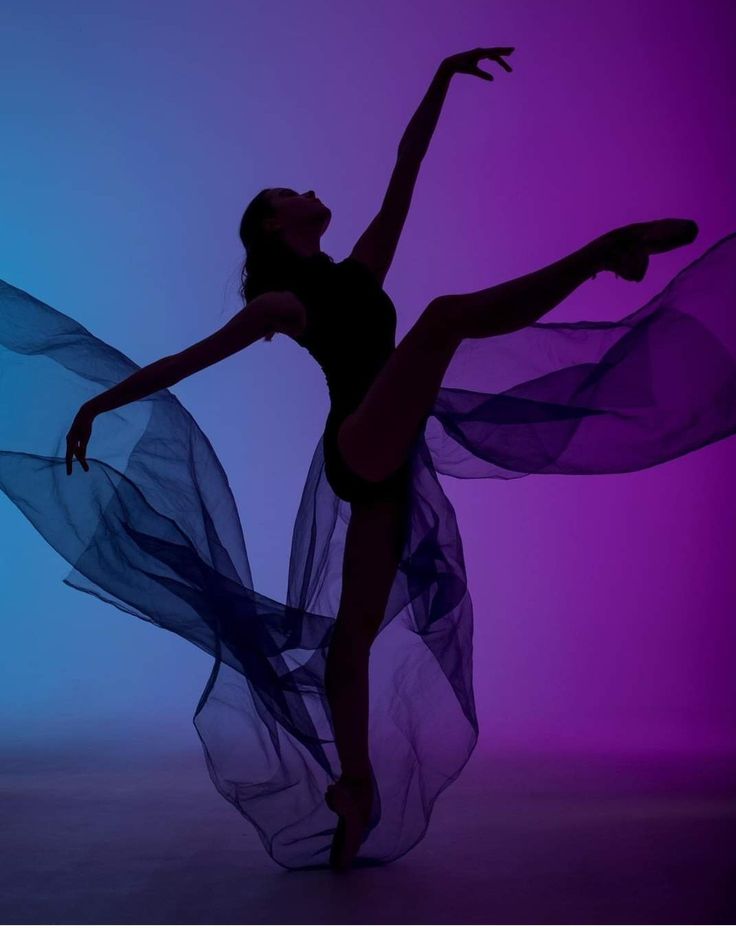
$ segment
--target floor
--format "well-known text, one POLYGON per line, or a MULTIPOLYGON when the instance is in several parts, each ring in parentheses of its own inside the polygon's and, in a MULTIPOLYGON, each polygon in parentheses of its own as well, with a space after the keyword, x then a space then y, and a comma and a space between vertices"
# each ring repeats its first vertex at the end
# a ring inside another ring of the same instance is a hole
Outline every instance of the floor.
POLYGON ((156 755, 151 745, 120 757, 74 749, 3 751, 0 772, 0 922, 7 924, 68 923, 274 924, 385 923, 625 923, 728 924, 736 921, 736 758, 596 756, 563 757, 476 751, 460 777, 437 801, 428 833, 417 847, 391 865, 338 875, 327 872, 287 872, 269 859, 251 826, 214 790, 197 745, 156 755))

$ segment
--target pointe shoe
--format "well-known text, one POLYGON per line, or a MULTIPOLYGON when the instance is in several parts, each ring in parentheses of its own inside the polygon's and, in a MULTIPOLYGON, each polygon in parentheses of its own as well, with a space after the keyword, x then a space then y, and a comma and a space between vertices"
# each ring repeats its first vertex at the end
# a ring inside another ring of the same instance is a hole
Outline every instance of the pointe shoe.
POLYGON ((338 823, 330 852, 329 864, 332 871, 342 872, 349 869, 361 845, 366 837, 370 824, 374 793, 373 780, 370 776, 366 778, 354 778, 343 776, 327 788, 325 799, 328 807, 338 815, 338 823))
POLYGON ((697 237, 699 230, 697 225, 693 220, 679 219, 665 219, 656 221, 631 224, 614 230, 600 238, 607 258, 604 258, 604 267, 623 279, 638 282, 642 281, 648 268, 650 254, 656 254, 666 252, 690 243, 697 237))

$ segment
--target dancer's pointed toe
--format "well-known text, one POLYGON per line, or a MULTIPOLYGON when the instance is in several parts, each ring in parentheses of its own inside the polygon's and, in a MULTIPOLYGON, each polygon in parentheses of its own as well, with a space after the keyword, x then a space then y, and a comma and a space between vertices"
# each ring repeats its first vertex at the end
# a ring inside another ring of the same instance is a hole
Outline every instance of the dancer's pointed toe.
POLYGON ((349 869, 365 838, 369 827, 373 800, 373 788, 371 780, 350 780, 342 777, 335 783, 329 786, 325 794, 326 805, 339 816, 330 852, 329 865, 333 871, 343 872, 349 869))
POLYGON ((693 220, 673 218, 632 224, 615 229, 595 241, 603 256, 602 267, 615 273, 617 277, 636 282, 642 281, 648 268, 650 255, 667 252, 693 242, 699 233, 698 225, 693 220))
POLYGON ((636 236, 649 253, 662 253, 689 244, 694 241, 700 229, 695 221, 688 219, 665 219, 635 225, 640 228, 634 232, 636 236))

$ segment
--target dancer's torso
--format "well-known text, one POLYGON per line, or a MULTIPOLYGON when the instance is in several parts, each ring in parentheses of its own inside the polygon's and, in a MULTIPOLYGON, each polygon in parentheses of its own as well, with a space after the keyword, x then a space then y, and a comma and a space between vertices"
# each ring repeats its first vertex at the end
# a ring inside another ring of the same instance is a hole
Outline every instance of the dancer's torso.
POLYGON ((351 258, 334 263, 322 252, 301 262, 292 290, 305 305, 307 312, 306 327, 296 341, 314 357, 325 375, 331 403, 330 419, 343 418, 357 406, 377 373, 391 353, 395 345, 396 311, 393 303, 369 269, 351 258))
POLYGON ((373 501, 388 496, 405 495, 408 479, 408 462, 382 482, 368 482, 353 472, 342 459, 337 444, 337 432, 343 419, 357 407, 374 378, 393 350, 395 345, 396 313, 393 303, 367 266, 350 258, 334 263, 323 252, 301 262, 290 287, 306 307, 307 317, 305 329, 296 341, 309 351, 323 370, 329 391, 330 407, 324 434, 325 471, 328 482, 338 496, 347 501, 373 501))

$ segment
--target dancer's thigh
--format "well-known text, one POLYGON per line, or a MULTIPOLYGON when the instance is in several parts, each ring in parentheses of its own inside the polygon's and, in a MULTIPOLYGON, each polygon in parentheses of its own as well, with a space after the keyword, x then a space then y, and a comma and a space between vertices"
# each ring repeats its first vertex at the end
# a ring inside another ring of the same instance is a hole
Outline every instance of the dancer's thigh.
POLYGON ((341 455, 350 470, 366 481, 381 482, 404 463, 422 424, 434 403, 446 369, 461 340, 453 323, 453 299, 448 296, 433 300, 396 347, 374 379, 360 403, 343 421, 337 435, 337 444, 341 455))

